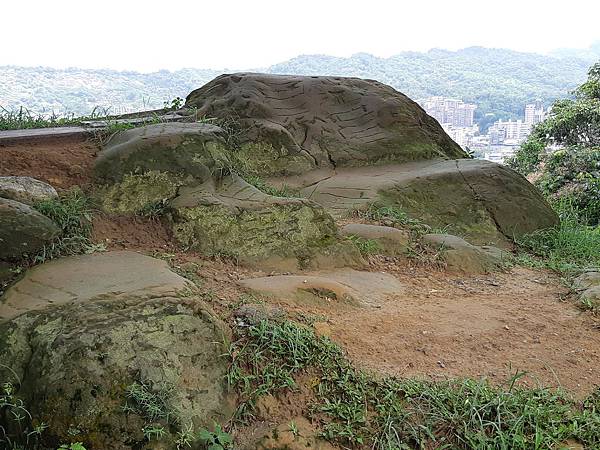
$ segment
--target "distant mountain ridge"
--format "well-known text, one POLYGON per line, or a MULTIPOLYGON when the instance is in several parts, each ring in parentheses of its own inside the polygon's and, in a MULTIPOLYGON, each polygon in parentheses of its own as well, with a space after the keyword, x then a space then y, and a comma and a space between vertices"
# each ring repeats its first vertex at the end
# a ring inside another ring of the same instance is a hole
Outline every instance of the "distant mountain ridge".
MULTIPOLYGON (((586 50, 568 49, 558 50, 550 55, 517 52, 512 50, 471 47, 456 51, 433 49, 427 52, 404 52, 388 58, 381 58, 365 53, 359 53, 347 58, 322 55, 302 55, 267 68, 251 70, 277 74, 353 76, 374 79, 390 85, 416 100, 434 95, 450 96, 477 104, 476 118, 482 127, 499 118, 521 117, 524 104, 540 98, 547 106, 555 99, 566 96, 583 81, 597 51, 600 59, 600 42, 586 50)), ((146 73, 85 69, 55 69, 39 67, 0 66, 0 106, 11 109, 23 106, 37 112, 52 110, 86 115, 96 106, 129 107, 134 110, 162 107, 164 102, 179 96, 184 97, 192 90, 201 86, 223 71, 206 69, 187 69, 146 73)))

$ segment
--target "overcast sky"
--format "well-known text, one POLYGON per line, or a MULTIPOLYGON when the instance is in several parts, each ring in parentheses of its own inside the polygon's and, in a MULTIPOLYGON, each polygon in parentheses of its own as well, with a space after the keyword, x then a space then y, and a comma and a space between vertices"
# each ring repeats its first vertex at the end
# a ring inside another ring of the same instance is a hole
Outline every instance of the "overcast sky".
POLYGON ((0 0, 0 65, 9 65, 127 69, 142 71, 188 67, 224 69, 260 68, 303 54, 326 54, 345 57, 361 51, 384 57, 406 50, 424 51, 435 47, 453 50, 474 45, 509 48, 524 51, 545 52, 560 47, 584 48, 600 38, 600 0, 442 0, 361 0, 295 0, 163 0, 0 0))

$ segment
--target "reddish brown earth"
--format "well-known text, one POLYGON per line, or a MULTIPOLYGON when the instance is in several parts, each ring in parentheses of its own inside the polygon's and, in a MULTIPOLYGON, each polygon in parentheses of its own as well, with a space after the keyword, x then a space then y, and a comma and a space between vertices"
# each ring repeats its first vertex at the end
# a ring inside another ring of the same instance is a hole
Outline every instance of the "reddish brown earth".
MULTIPOLYGON (((508 272, 484 276, 466 276, 390 258, 372 257, 366 270, 393 274, 406 287, 400 295, 389 296, 376 304, 358 306, 327 302, 306 304, 272 301, 289 311, 291 317, 319 317, 316 325, 320 333, 330 334, 360 367, 403 377, 411 376, 441 379, 456 377, 486 377, 501 384, 517 371, 529 372, 522 382, 531 385, 562 386, 575 395, 585 395, 600 383, 600 322, 593 316, 578 309, 568 296, 568 291, 557 276, 547 271, 514 268, 508 272)), ((196 274, 214 309, 228 319, 245 292, 236 281, 270 274, 239 266, 232 261, 208 259, 196 254, 185 253, 172 242, 168 228, 159 221, 127 217, 109 217, 99 214, 94 221, 94 239, 112 249, 132 249, 168 259, 180 270, 196 274)), ((91 168, 97 148, 95 143, 71 139, 45 143, 19 144, 0 148, 0 175, 27 175, 46 181, 60 189, 91 184, 91 168)))
POLYGON ((74 186, 80 186, 88 184, 91 178, 91 169, 98 147, 93 141, 89 141, 79 137, 68 137, 43 140, 38 139, 14 144, 0 144, 0 176, 30 176, 46 182, 58 189, 67 189, 74 186))

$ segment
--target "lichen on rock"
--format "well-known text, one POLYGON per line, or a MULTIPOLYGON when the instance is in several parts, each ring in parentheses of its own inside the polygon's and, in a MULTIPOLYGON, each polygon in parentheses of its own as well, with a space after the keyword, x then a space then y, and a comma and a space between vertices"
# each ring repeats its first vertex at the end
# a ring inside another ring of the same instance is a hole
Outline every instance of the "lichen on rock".
POLYGON ((320 207, 307 203, 300 203, 273 205, 257 210, 243 210, 235 212, 224 206, 198 206, 191 208, 178 208, 175 213, 174 236, 186 247, 211 255, 225 255, 234 257, 247 262, 257 262, 275 258, 296 260, 299 267, 310 265, 311 260, 318 255, 335 254, 338 246, 342 245, 338 238, 337 228, 331 216, 320 207))
POLYGON ((100 190, 98 194, 103 210, 110 213, 117 214, 135 214, 143 211, 150 206, 159 203, 165 203, 176 196, 179 187, 186 184, 182 177, 173 174, 153 170, 140 174, 125 174, 120 182, 110 185, 100 190))

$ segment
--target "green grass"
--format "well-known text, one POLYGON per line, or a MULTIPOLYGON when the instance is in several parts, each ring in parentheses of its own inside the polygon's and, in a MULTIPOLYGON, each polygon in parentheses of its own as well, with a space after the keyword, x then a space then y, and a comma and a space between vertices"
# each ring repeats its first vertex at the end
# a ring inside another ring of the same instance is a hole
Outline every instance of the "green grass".
POLYGON ((377 222, 383 225, 406 229, 417 234, 423 234, 432 232, 431 227, 417 219, 411 217, 401 208, 397 206, 386 206, 375 203, 373 203, 366 209, 361 209, 353 211, 351 215, 371 221, 377 222))
POLYGON ((560 217, 560 225, 550 229, 541 230, 523 237, 517 240, 521 253, 518 257, 518 261, 524 264, 536 267, 545 267, 567 275, 571 275, 587 269, 600 268, 600 226, 588 226, 581 218, 579 213, 564 203, 556 206, 560 217))
POLYGON ((302 197, 299 190, 286 185, 284 185, 280 188, 273 186, 269 184, 263 179, 257 176, 249 175, 244 175, 243 177, 245 181, 254 186, 261 191, 265 193, 277 197, 282 197, 295 198, 302 197))
POLYGON ((381 252, 382 248, 378 241, 373 239, 368 239, 355 235, 351 235, 346 238, 350 241, 355 245, 363 256, 367 256, 381 252))
POLYGON ((505 386, 495 387, 483 380, 456 380, 436 382, 411 379, 381 378, 354 368, 340 348, 325 337, 317 337, 310 329, 289 322, 277 323, 262 322, 259 326, 249 328, 232 344, 230 354, 232 361, 228 376, 228 382, 239 390, 242 402, 238 411, 238 419, 250 420, 254 406, 260 396, 297 388, 296 379, 301 374, 314 375, 314 403, 311 408, 313 418, 320 426, 324 438, 346 448, 366 448, 380 450, 423 449, 558 449, 568 439, 576 439, 590 449, 600 447, 600 392, 579 403, 562 392, 543 388, 527 389, 518 386, 517 380, 525 374, 517 373, 505 386))
POLYGON ((78 117, 71 115, 60 116, 53 113, 47 115, 31 113, 28 109, 22 107, 17 110, 8 110, 0 106, 0 130, 9 130, 24 129, 43 128, 75 125, 79 125, 84 120, 89 119, 90 121, 94 113, 89 117, 78 117))
POLYGON ((61 232, 60 237, 49 244, 34 258, 34 263, 41 263, 59 257, 91 252, 104 249, 103 247, 92 243, 90 239, 92 228, 92 206, 89 198, 79 189, 74 189, 62 195, 57 199, 44 200, 35 204, 34 208, 57 224, 61 232))

